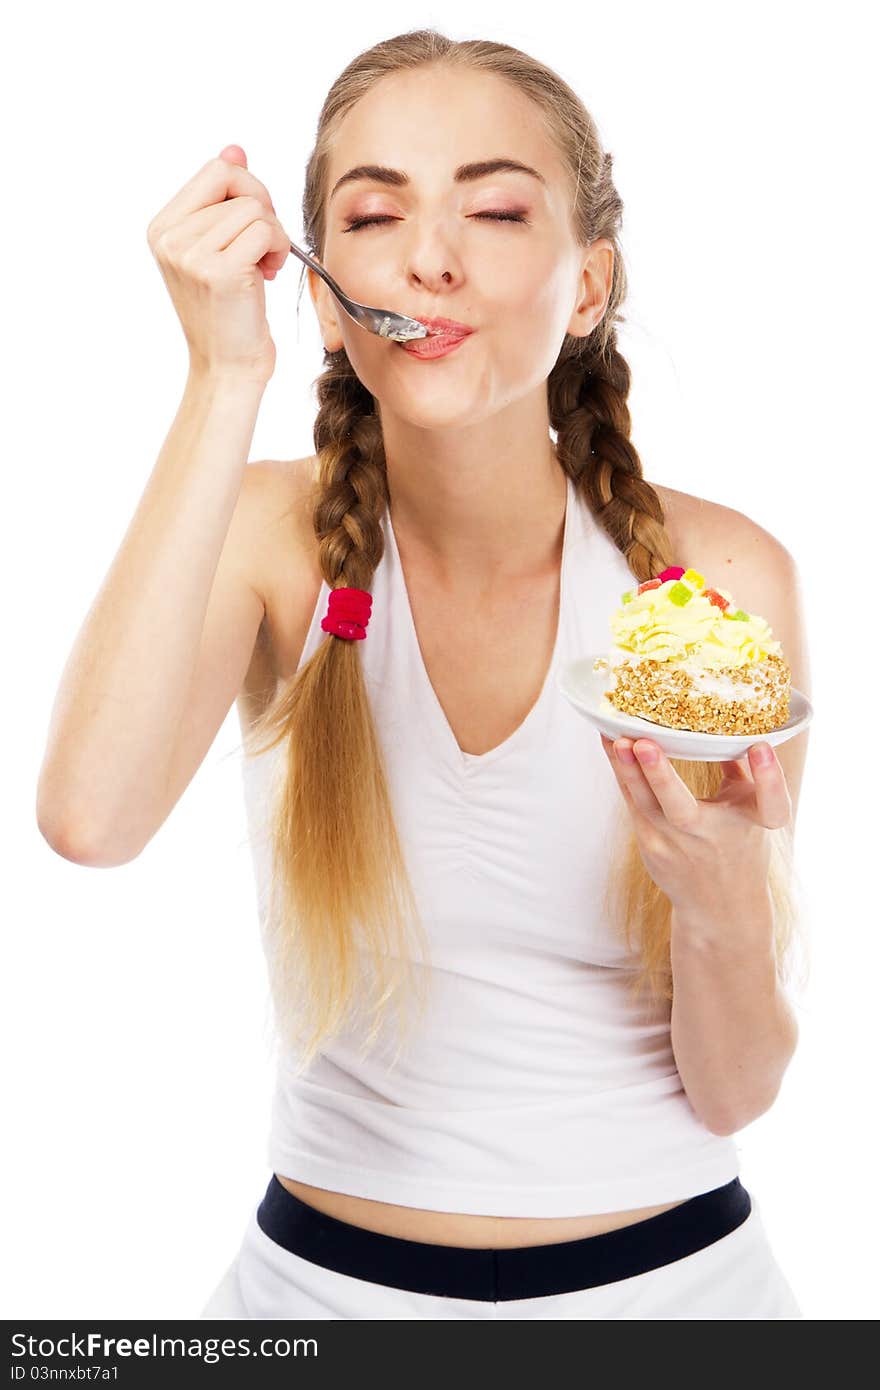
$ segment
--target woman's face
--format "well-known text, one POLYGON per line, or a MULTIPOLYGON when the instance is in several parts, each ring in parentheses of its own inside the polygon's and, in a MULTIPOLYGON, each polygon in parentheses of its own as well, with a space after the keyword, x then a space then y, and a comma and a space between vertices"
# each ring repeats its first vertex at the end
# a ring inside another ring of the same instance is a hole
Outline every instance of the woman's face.
POLYGON ((385 77, 348 113, 335 141, 330 164, 323 264, 346 292, 360 302, 421 318, 446 317, 476 329, 451 354, 431 360, 414 358, 399 345, 362 329, 343 312, 319 277, 309 272, 310 290, 318 310, 325 346, 334 351, 343 345, 358 377, 379 402, 384 423, 387 412, 423 427, 477 422, 547 381, 566 332, 588 333, 602 313, 588 311, 591 289, 583 274, 585 250, 573 240, 568 179, 528 100, 495 75, 419 69, 385 77), (458 182, 453 175, 460 166, 506 157, 539 172, 500 171, 458 182), (407 183, 360 178, 335 186, 348 171, 364 164, 402 171, 407 183), (371 217, 388 219, 358 227, 357 220, 371 217), (508 214, 502 221, 487 213, 508 214))

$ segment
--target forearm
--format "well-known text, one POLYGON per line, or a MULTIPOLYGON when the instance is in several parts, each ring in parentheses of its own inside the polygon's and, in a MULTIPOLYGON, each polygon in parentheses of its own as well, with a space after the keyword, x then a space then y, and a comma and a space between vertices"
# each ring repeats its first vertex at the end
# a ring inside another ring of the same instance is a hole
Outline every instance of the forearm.
POLYGON ((772 904, 768 893, 765 901, 757 902, 750 910, 733 913, 719 905, 718 913, 698 921, 674 910, 672 917, 671 958, 673 981, 671 1043, 682 1083, 695 1112, 714 1133, 733 1133, 753 1121, 773 1104, 798 1041, 797 1021, 777 977, 772 904))
POLYGON ((249 381, 217 380, 190 372, 178 411, 124 538, 75 641, 59 684, 38 789, 38 822, 49 844, 97 844, 110 831, 121 841, 126 823, 161 800, 174 738, 191 684, 212 584, 239 495, 263 390, 249 381))

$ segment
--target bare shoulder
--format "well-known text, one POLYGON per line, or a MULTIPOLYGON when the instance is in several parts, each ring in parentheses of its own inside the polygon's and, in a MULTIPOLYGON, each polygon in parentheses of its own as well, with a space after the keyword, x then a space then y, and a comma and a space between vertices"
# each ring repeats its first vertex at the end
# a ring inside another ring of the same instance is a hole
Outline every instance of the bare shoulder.
POLYGON ((244 504, 247 514, 246 528, 254 583, 268 606, 276 592, 279 578, 285 574, 305 576, 313 557, 315 541, 311 518, 314 474, 312 457, 290 460, 264 459, 247 465, 243 486, 244 504))
MULTIPOLYGON (((667 528, 679 563, 698 570, 712 586, 728 589, 739 607, 765 618, 792 672, 792 687, 810 699, 812 682, 803 589, 797 562, 784 542, 756 520, 739 509, 654 484, 667 514, 667 528)), ((776 755, 786 779, 796 818, 810 729, 775 747, 776 755)))
MULTIPOLYGON (((794 651, 803 644, 800 577, 794 558, 782 540, 749 515, 738 509, 693 495, 652 484, 660 496, 667 514, 667 526, 678 562, 704 574, 708 583, 729 590, 740 607, 766 618, 778 639, 794 651)), ((795 681, 796 687, 806 692, 806 686, 795 681)), ((806 680, 806 671, 800 670, 799 675, 806 680)))
POLYGON ((252 699, 262 704, 277 682, 288 678, 297 668, 322 580, 312 516, 315 496, 315 456, 308 456, 291 460, 264 459, 247 465, 242 493, 245 523, 242 529, 247 550, 247 565, 252 584, 262 598, 265 614, 251 667, 242 694, 252 713, 252 699))
POLYGON ((783 542, 750 516, 739 509, 651 482, 661 499, 667 519, 667 528, 680 562, 705 573, 708 579, 729 588, 716 567, 728 572, 753 569, 772 570, 794 564, 793 558, 783 542))

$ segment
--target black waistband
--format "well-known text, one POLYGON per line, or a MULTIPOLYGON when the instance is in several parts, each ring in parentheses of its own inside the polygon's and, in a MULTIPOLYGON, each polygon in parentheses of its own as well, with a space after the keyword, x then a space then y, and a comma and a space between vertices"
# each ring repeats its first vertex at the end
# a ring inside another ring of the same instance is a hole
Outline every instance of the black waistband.
POLYGON ((474 1300, 499 1301, 539 1297, 598 1286, 641 1274, 699 1251, 739 1227, 751 1213, 751 1198, 738 1177, 713 1190, 702 1193, 667 1211, 610 1232, 565 1242, 497 1249, 459 1247, 410 1240, 371 1231, 326 1215, 289 1192, 273 1174, 256 1214, 259 1226, 271 1240, 300 1257, 348 1276, 421 1293, 474 1300))

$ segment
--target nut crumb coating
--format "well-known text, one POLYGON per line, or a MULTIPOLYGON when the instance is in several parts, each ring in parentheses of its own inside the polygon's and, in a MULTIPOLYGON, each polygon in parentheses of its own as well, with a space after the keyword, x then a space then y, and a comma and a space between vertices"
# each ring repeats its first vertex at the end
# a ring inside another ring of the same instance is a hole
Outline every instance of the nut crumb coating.
POLYGON ((759 661, 742 666, 731 666, 709 673, 714 681, 732 684, 731 699, 703 689, 691 673, 675 663, 655 661, 647 657, 636 663, 623 662, 612 668, 616 681, 605 692, 605 698, 622 713, 648 720, 661 726, 722 735, 760 735, 780 728, 788 720, 791 683, 791 669, 781 656, 772 654, 759 661))

